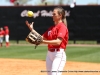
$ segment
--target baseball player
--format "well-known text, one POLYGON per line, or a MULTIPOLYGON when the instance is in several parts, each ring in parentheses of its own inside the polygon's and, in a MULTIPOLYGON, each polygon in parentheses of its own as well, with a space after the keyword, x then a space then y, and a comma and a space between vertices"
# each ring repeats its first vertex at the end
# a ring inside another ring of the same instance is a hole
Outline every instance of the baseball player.
POLYGON ((68 42, 68 37, 69 39, 68 35, 68 31, 67 24, 65 16, 65 12, 63 8, 61 7, 56 7, 55 9, 54 7, 53 13, 53 17, 54 25, 49 28, 43 35, 43 43, 48 44, 48 50, 47 54, 46 61, 47 74, 50 75, 61 75, 66 62, 66 56, 65 52, 66 46, 68 42))
POLYGON ((8 26, 4 26, 5 31, 5 35, 6 47, 9 47, 9 30, 8 26))
MULTIPOLYGON (((50 75, 62 75, 62 72, 66 62, 66 54, 65 52, 66 46, 68 42, 68 37, 69 39, 68 32, 67 23, 65 15, 65 10, 61 7, 56 7, 55 9, 54 7, 53 13, 53 17, 54 25, 49 28, 42 36, 43 40, 42 43, 47 44, 48 44, 48 50, 47 54, 46 61, 47 74, 50 75)), ((31 24, 30 25, 27 21, 26 24, 32 28, 33 23, 31 24)))
POLYGON ((3 41, 4 35, 5 34, 3 28, 1 26, 0 31, 0 47, 4 46, 3 45, 3 41))

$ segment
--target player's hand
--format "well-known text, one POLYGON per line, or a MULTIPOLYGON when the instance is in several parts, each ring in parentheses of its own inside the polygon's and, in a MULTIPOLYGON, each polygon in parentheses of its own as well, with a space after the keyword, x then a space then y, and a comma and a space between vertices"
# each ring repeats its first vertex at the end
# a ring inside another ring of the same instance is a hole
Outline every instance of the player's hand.
POLYGON ((25 22, 27 26, 28 26, 32 29, 34 29, 33 26, 34 22, 30 23, 26 20, 25 22))

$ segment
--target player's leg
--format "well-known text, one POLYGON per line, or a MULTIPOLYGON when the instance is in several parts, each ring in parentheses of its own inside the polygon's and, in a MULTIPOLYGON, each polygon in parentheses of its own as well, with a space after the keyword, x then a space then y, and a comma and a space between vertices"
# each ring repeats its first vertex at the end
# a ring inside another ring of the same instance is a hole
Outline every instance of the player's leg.
POLYGON ((3 45, 3 37, 0 37, 0 47, 4 46, 3 45))
POLYGON ((6 35, 5 38, 6 43, 6 47, 10 46, 9 45, 9 35, 6 35))
POLYGON ((52 65, 52 74, 50 75, 62 75, 62 72, 66 62, 66 56, 65 52, 61 52, 57 53, 52 65))
POLYGON ((1 46, 1 36, 0 38, 0 48, 1 46))
POLYGON ((51 75, 52 62, 52 60, 50 58, 49 51, 48 51, 46 59, 46 63, 47 75, 51 75))

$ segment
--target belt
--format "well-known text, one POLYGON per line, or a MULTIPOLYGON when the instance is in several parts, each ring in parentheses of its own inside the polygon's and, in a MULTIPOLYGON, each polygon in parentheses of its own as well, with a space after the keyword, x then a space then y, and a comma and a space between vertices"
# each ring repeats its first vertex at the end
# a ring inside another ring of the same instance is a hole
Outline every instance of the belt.
POLYGON ((50 52, 54 52, 59 51, 61 50, 56 48, 54 49, 49 49, 50 52))

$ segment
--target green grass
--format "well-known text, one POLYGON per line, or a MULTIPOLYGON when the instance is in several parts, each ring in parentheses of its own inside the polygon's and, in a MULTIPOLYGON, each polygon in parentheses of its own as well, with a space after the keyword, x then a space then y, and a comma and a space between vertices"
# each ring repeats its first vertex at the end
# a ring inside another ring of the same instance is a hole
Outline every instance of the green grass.
POLYGON ((0 49, 0 58, 15 58, 28 59, 44 59, 46 56, 46 49, 47 51, 46 47, 41 46, 41 47, 36 48, 38 49, 34 49, 34 46, 11 46, 13 47, 6 48, 4 47, 0 49))
POLYGON ((72 61, 76 61, 89 62, 93 62, 100 63, 100 47, 68 47, 66 53, 68 58, 67 59, 67 60, 72 61))
MULTIPOLYGON (((36 59, 45 60, 47 52, 47 47, 45 46, 39 46, 35 49, 34 50, 34 46, 10 46, 9 48, 5 48, 5 47, 0 48, 0 58, 7 58, 22 59, 36 59)), ((66 50, 67 60, 68 61, 76 61, 85 62, 89 62, 100 63, 100 47, 82 47, 68 46, 66 50)))
MULTIPOLYGON (((76 44, 97 44, 97 41, 95 40, 91 41, 85 40, 86 41, 82 40, 78 40, 77 39, 76 44)), ((24 40, 19 40, 19 44, 30 44, 24 40)), ((18 42, 15 40, 10 40, 10 43, 15 44, 18 42)), ((74 41, 73 40, 69 40, 68 43, 70 44, 74 44, 74 41)))

